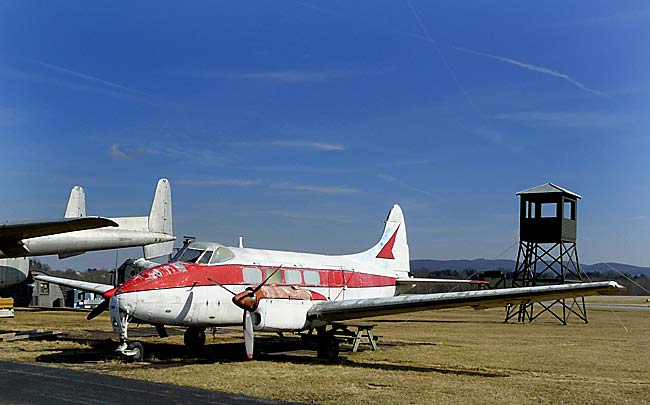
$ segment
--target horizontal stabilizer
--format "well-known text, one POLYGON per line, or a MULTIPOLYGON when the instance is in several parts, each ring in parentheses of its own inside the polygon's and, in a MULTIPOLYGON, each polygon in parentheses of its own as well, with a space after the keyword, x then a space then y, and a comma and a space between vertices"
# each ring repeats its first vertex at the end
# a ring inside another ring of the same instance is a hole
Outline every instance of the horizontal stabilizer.
POLYGON ((171 254, 173 250, 174 241, 165 242, 147 245, 143 246, 143 251, 145 259, 151 259, 159 257, 166 256, 171 254))
POLYGON ((625 288, 613 281, 598 282, 515 288, 444 293, 373 298, 320 302, 315 304, 308 312, 307 319, 313 322, 330 322, 420 311, 468 306, 480 309, 532 302, 537 302, 567 298, 619 292, 625 288))
POLYGON ((88 282, 82 281, 63 278, 55 277, 43 275, 36 275, 34 279, 45 282, 49 282, 55 284, 77 289, 84 291, 102 294, 114 288, 112 285, 88 282))

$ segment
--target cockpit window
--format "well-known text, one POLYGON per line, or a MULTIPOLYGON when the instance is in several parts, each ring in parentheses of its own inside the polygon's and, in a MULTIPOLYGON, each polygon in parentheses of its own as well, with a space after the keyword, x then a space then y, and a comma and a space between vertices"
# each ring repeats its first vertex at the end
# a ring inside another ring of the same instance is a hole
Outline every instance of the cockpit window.
POLYGON ((210 261, 211 264, 217 263, 221 263, 229 260, 233 258, 234 256, 233 252, 229 249, 225 247, 218 247, 212 256, 212 258, 210 261))
POLYGON ((196 261, 203 252, 203 250, 200 250, 188 248, 183 253, 177 260, 181 262, 190 263, 195 263, 196 261))
POLYGON ((209 251, 205 251, 205 252, 198 261, 198 263, 204 264, 208 264, 212 255, 213 252, 208 250, 209 251))

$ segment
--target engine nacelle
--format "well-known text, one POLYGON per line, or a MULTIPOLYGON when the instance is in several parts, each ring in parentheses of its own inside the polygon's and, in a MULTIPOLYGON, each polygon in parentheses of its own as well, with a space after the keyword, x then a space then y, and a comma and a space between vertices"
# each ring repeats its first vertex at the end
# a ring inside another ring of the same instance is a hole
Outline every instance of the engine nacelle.
POLYGON ((252 314, 253 326, 255 330, 273 331, 277 332, 284 331, 297 331, 305 329, 307 324, 307 313, 314 303, 314 301, 306 300, 272 299, 261 299, 258 307, 252 314))
POLYGON ((0 288, 10 287, 19 284, 27 279, 29 272, 29 258, 10 258, 8 259, 0 259, 0 288))

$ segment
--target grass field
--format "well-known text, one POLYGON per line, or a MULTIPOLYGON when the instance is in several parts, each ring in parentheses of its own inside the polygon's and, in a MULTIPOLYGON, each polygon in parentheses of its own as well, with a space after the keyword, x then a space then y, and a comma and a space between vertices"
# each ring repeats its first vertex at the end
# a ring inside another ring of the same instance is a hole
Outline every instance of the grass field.
MULTIPOLYGON (((58 329, 67 332, 66 338, 50 341, 20 341, 0 343, 0 359, 44 363, 57 367, 66 367, 154 381, 291 401, 330 403, 484 403, 488 402, 527 403, 644 403, 650 399, 650 363, 647 349, 650 342, 650 311, 628 310, 589 310, 590 323, 586 325, 574 319, 568 326, 562 326, 550 316, 540 318, 531 324, 503 324, 504 310, 475 311, 471 309, 455 309, 377 318, 367 322, 376 323, 375 334, 381 335, 379 351, 366 350, 357 353, 341 352, 347 359, 335 365, 316 359, 313 351, 306 349, 297 337, 279 338, 274 334, 256 333, 256 360, 244 361, 242 331, 237 328, 217 329, 215 336, 209 335, 205 353, 197 357, 188 357, 182 345, 182 330, 170 330, 172 336, 164 339, 156 338, 153 328, 131 328, 135 339, 144 343, 148 361, 127 365, 114 359, 111 352, 117 344, 106 315, 86 322, 84 312, 18 310, 14 319, 0 319, 0 329, 7 331, 37 329, 58 329)), ((595 304, 649 306, 645 297, 594 297, 587 301, 595 304)))

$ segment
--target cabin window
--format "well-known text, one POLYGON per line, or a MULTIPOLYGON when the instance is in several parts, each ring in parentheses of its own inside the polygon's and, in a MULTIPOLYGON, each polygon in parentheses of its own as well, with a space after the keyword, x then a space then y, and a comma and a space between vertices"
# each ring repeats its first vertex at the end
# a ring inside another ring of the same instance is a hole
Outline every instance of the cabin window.
POLYGON ((302 284, 302 276, 300 271, 298 270, 285 270, 285 280, 287 284, 302 284))
POLYGON ((317 271, 313 271, 307 270, 305 271, 304 272, 304 276, 305 284, 312 285, 318 285, 321 283, 320 278, 320 273, 317 271))
POLYGON ((557 217, 557 204, 555 203, 546 203, 541 205, 541 214, 542 218, 553 218, 557 217))
POLYGON ((269 278, 268 279, 267 283, 270 284, 281 284, 282 282, 282 275, 281 271, 276 268, 266 268, 265 271, 265 279, 269 278))
POLYGON ((188 263, 195 263, 203 251, 202 250, 192 249, 186 249, 185 251, 179 259, 178 257, 178 261, 188 263))
POLYGON ((198 262, 199 263, 204 264, 208 264, 213 253, 212 251, 206 251, 201 257, 198 262))
POLYGON ((263 281, 262 274, 261 270, 257 268, 243 268, 243 278, 245 283, 254 284, 258 284, 262 282, 263 281))
POLYGON ((218 247, 212 257, 212 258, 209 263, 221 263, 229 260, 233 258, 234 256, 233 252, 229 249, 224 247, 218 247))

